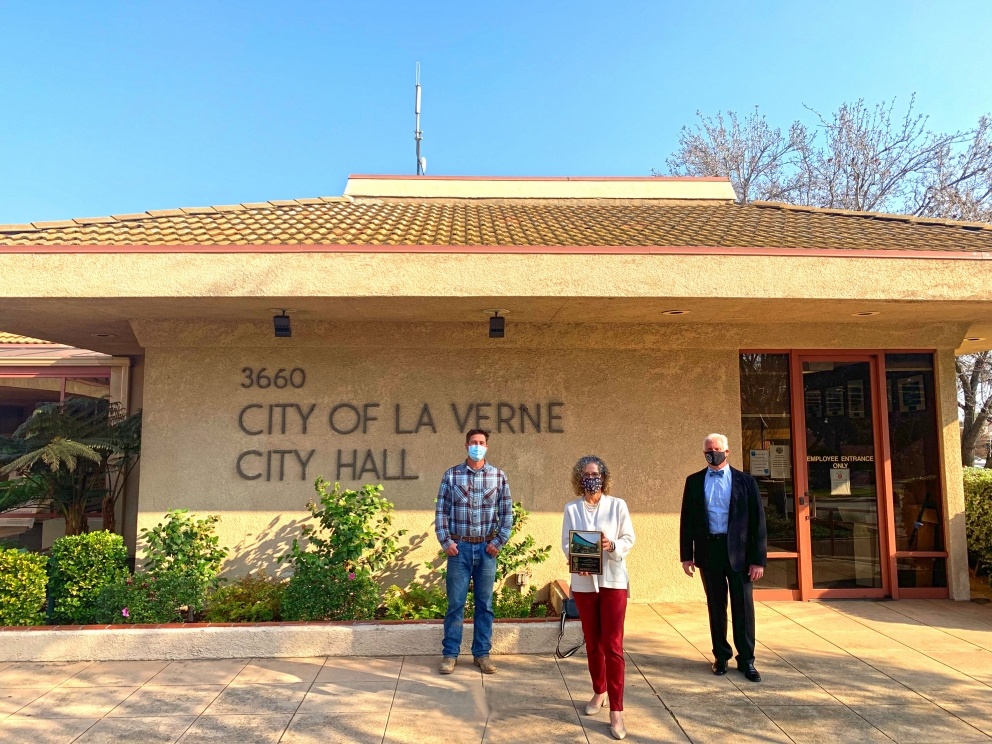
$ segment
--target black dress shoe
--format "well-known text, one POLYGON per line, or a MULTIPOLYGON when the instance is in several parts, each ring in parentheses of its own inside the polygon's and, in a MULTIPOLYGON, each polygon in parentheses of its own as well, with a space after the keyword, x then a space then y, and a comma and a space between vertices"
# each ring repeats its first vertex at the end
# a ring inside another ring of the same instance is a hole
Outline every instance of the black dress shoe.
POLYGON ((711 667, 712 670, 715 675, 720 676, 727 674, 728 666, 727 661, 715 660, 711 667))
POLYGON ((749 661, 743 664, 739 664, 738 668, 745 677, 747 679, 752 682, 760 682, 761 678, 760 674, 754 665, 754 661, 749 661))

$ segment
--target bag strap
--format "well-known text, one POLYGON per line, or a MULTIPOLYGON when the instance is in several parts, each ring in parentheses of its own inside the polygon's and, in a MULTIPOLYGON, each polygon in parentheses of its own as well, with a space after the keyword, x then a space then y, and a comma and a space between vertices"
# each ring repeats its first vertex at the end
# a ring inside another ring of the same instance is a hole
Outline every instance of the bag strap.
POLYGON ((578 652, 585 644, 584 637, 582 642, 572 648, 562 651, 561 646, 565 631, 566 623, 571 615, 571 609, 577 618, 577 607, 574 607, 574 599, 569 598, 563 605, 560 623, 560 631, 557 642, 555 654, 559 658, 569 658, 578 652), (571 603, 573 607, 568 607, 571 603))

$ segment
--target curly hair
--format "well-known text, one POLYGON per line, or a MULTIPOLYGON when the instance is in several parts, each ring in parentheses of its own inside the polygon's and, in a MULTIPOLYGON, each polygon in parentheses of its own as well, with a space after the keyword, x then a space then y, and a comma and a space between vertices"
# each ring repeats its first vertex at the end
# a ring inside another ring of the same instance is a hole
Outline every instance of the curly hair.
POLYGON ((592 463, 597 464, 603 481, 602 490, 603 494, 609 494, 611 483, 611 475, 610 470, 606 464, 600 457, 593 455, 588 455, 580 458, 573 468, 572 475, 572 484, 574 492, 577 496, 582 497, 584 493, 581 483, 583 476, 583 472, 586 466, 592 463))

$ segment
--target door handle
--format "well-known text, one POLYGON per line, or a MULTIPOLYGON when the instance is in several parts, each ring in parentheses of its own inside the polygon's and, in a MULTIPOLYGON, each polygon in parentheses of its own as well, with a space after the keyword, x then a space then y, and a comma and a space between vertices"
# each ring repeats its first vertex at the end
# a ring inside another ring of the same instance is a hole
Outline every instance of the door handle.
POLYGON ((799 501, 798 502, 800 506, 803 506, 807 504, 807 495, 803 494, 805 495, 799 497, 799 501))

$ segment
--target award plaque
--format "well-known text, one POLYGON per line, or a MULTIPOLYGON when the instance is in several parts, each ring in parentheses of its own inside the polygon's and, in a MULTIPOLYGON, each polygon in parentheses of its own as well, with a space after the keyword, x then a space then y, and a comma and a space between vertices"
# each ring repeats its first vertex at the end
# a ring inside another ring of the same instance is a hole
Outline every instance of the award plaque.
POLYGON ((584 572, 601 575, 603 571, 602 533, 595 531, 570 530, 569 535, 569 561, 570 573, 584 572))

